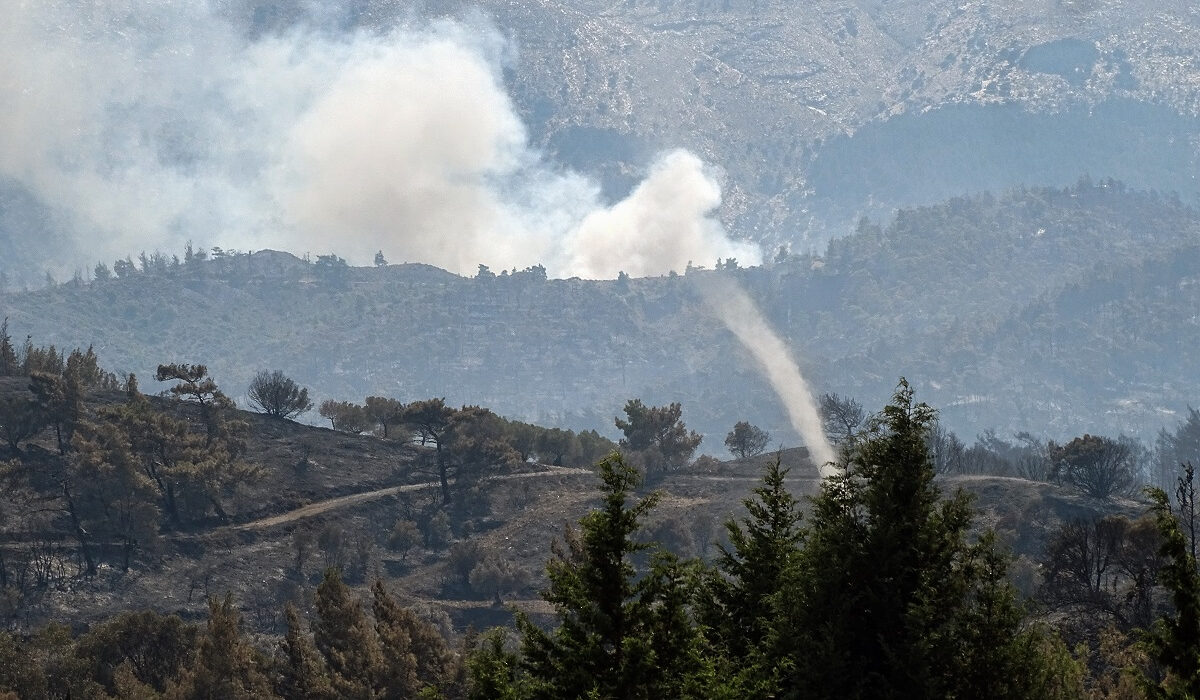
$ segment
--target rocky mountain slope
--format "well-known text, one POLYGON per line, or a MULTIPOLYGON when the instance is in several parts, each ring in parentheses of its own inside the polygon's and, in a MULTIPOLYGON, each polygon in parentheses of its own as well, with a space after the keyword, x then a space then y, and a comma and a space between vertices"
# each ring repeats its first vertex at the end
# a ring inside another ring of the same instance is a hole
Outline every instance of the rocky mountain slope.
POLYGON ((949 196, 1026 184, 1067 185, 1084 173, 1196 197, 1196 120, 1200 104, 1200 24, 1190 4, 1065 0, 1034 2, 870 2, 846 0, 798 4, 771 0, 730 0, 706 3, 558 1, 428 3, 430 11, 456 13, 478 5, 520 49, 507 78, 536 140, 565 164, 602 175, 612 190, 627 188, 653 151, 677 145, 692 148, 729 175, 722 217, 737 234, 769 242, 817 243, 844 232, 856 214, 938 201, 949 196))
MULTIPOLYGON (((684 146, 724 172, 724 202, 718 216, 736 237, 812 251, 852 229, 860 214, 885 219, 897 207, 935 203, 949 197, 1026 185, 1068 185, 1082 175, 1121 180, 1137 188, 1179 193, 1187 201, 1196 201, 1200 102, 1200 23, 1190 3, 1059 0, 989 2, 828 0, 799 4, 777 0, 729 0, 702 3, 576 0, 431 0, 413 5, 371 0, 348 4, 240 0, 220 5, 224 18, 251 38, 312 30, 352 33, 448 16, 493 27, 508 41, 503 79, 534 144, 554 167, 567 167, 598 179, 610 200, 624 196, 644 174, 655 153, 684 146)), ((15 181, 0 182, 0 267, 12 283, 40 284, 45 269, 61 266, 43 243, 61 237, 66 224, 15 181)))

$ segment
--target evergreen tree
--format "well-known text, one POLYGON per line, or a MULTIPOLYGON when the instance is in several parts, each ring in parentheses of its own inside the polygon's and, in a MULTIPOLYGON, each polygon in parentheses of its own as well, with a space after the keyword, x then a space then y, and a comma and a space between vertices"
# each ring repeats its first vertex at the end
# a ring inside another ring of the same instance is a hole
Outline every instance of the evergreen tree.
POLYGON ((506 634, 504 629, 497 628, 485 633, 469 657, 467 663, 469 679, 467 696, 469 700, 520 700, 523 696, 519 685, 517 673, 521 657, 506 648, 506 634))
MULTIPOLYGON (((758 664, 774 618, 774 597, 782 586, 785 573, 795 559, 802 536, 799 503, 786 488, 785 480, 789 470, 782 467, 781 458, 777 456, 764 473, 761 485, 754 489, 754 497, 743 500, 748 515, 741 521, 731 520, 725 524, 730 546, 721 545, 715 568, 707 578, 708 596, 704 602, 704 618, 716 645, 730 664, 727 670, 736 673, 757 674, 750 669, 758 664)), ((758 680, 766 682, 766 678, 760 673, 758 680)), ((772 675, 768 668, 765 676, 772 675)))
POLYGON ((655 493, 631 505, 630 494, 640 483, 640 474, 615 453, 597 465, 603 485, 603 505, 582 518, 579 535, 568 529, 565 547, 556 545, 556 557, 546 566, 550 587, 542 596, 556 608, 559 627, 547 633, 519 613, 517 620, 522 639, 522 691, 532 698, 640 698, 681 697, 691 676, 699 676, 697 646, 701 643, 686 612, 687 584, 676 561, 669 557, 657 557, 649 573, 638 577, 633 558, 653 547, 635 539, 649 510, 658 502, 655 493))
POLYGON ((376 623, 376 630, 380 643, 382 658, 380 685, 383 697, 396 699, 416 697, 422 686, 417 673, 418 662, 414 647, 414 643, 406 617, 412 613, 401 608, 386 590, 382 582, 377 580, 373 586, 373 611, 376 623))
POLYGON ((374 583, 372 610, 382 655, 382 673, 379 684, 384 698, 415 698, 419 693, 433 691, 450 680, 455 658, 439 631, 412 611, 398 604, 380 580, 374 583))
POLYGON ((615 418, 615 426, 625 434, 620 444, 622 448, 634 451, 644 464, 648 475, 656 475, 681 468, 691 457, 703 439, 696 431, 689 431, 681 419, 682 411, 681 404, 677 403, 659 407, 646 406, 640 399, 630 399, 623 409, 627 419, 615 418))
POLYGON ((826 480, 813 502, 804 542, 779 591, 780 613, 773 635, 772 663, 786 670, 782 688, 784 697, 1044 697, 1062 690, 1046 686, 1044 643, 1039 631, 1022 629, 1022 612, 1005 577, 1006 565, 987 537, 972 545, 967 538, 973 515, 968 497, 960 492, 944 499, 935 481, 926 439, 936 414, 928 405, 914 403, 911 389, 903 379, 892 401, 851 447, 844 473, 826 480))
POLYGON ((367 396, 364 406, 368 417, 380 428, 383 438, 388 438, 390 429, 403 421, 405 405, 396 399, 373 396, 367 396))
POLYGON ((100 540, 115 540, 123 546, 123 569, 128 570, 136 551, 151 547, 158 539, 159 511, 155 504, 158 498, 153 481, 139 468, 139 464, 129 448, 129 437, 115 424, 108 422, 92 423, 85 420, 75 433, 66 467, 73 472, 73 481, 90 486, 79 493, 87 530, 100 540))
POLYGON ((75 374, 61 375, 39 371, 31 373, 29 387, 44 423, 54 429, 57 444, 60 455, 65 453, 75 427, 79 420, 82 409, 83 389, 75 374))
POLYGON ((6 317, 0 325, 0 376, 18 376, 21 372, 21 364, 14 347, 8 329, 8 320, 6 317))
POLYGON ((241 616, 233 605, 231 596, 227 594, 223 601, 209 600, 210 616, 205 634, 201 638, 193 665, 183 673, 178 683, 167 690, 166 697, 172 700, 255 700, 274 697, 266 671, 268 666, 267 660, 240 635, 241 616))
POLYGON ((243 447, 236 435, 237 427, 228 425, 223 420, 216 428, 216 437, 210 439, 207 428, 204 433, 193 432, 188 422, 165 411, 157 410, 137 389, 135 380, 128 389, 126 402, 102 409, 99 413, 101 420, 123 431, 132 456, 142 471, 152 482, 158 494, 163 512, 174 526, 181 526, 191 515, 201 515, 210 508, 219 516, 225 516, 220 497, 228 488, 239 483, 253 482, 259 475, 259 470, 238 458, 243 447))
POLYGON ((1195 557, 1191 554, 1191 544, 1176 514, 1172 512, 1166 493, 1155 487, 1145 491, 1152 501, 1156 522, 1162 541, 1159 553, 1166 561, 1159 574, 1159 581, 1170 592, 1175 615, 1165 618, 1160 618, 1146 635, 1145 642, 1152 658, 1166 670, 1167 674, 1163 679, 1143 678, 1142 685, 1148 696, 1154 698, 1200 698, 1200 574, 1195 557))
POLYGON ((330 681, 328 672, 312 641, 303 631, 298 612, 290 602, 285 607, 285 615, 287 631, 280 644, 276 689, 279 695, 290 700, 332 700, 337 697, 330 681))
POLYGON ((150 611, 121 613, 93 627, 78 639, 75 648, 75 655, 88 661, 93 667, 92 675, 111 691, 118 689, 118 670, 124 665, 130 677, 124 681, 128 686, 133 680, 153 692, 163 692, 168 685, 186 667, 196 651, 197 628, 175 615, 163 615, 150 611))
POLYGON ((375 681, 382 663, 381 653, 375 632, 360 603, 355 599, 335 568, 328 568, 317 590, 315 602, 318 618, 313 627, 314 642, 328 665, 334 690, 340 698, 372 698, 375 694, 375 681))

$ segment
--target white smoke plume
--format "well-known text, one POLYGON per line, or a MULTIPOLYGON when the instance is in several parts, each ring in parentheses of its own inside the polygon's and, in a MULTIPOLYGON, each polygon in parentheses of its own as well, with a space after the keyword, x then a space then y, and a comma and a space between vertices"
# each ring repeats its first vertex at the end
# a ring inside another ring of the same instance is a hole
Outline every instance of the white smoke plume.
POLYGON ((836 469, 830 465, 836 461, 835 453, 823 431, 819 410, 807 383, 787 347, 762 316, 754 302, 742 288, 728 277, 706 277, 697 284, 697 288, 714 313, 754 357, 784 406, 794 428, 804 441, 812 459, 819 467, 822 478, 836 474, 836 469))
POLYGON ((214 4, 176 0, 111 0, 107 2, 0 0, 0 183, 23 188, 71 222, 77 245, 73 266, 152 249, 179 250, 185 240, 237 249, 275 247, 298 252, 335 252, 361 265, 382 249, 390 259, 427 262, 467 275, 481 263, 502 269, 544 264, 554 276, 614 277, 619 271, 648 276, 733 256, 750 265, 760 261, 758 248, 731 240, 714 217, 721 189, 699 158, 683 151, 668 152, 648 168, 648 178, 626 199, 611 205, 600 200, 599 187, 582 175, 557 168, 529 146, 526 131, 500 77, 514 51, 496 31, 477 21, 415 22, 347 32, 303 22, 283 33, 253 37, 214 4))

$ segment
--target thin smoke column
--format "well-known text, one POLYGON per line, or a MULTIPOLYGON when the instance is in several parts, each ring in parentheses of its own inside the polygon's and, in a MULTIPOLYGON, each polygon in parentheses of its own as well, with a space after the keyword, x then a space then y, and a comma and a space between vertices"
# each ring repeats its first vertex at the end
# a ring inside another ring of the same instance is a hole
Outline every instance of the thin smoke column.
POLYGON ((819 410, 807 383, 783 341, 770 327, 749 295, 730 278, 715 277, 701 281, 697 286, 702 296, 718 318, 754 357, 783 404, 794 428, 801 436, 809 450, 811 456, 818 465, 823 478, 838 472, 831 464, 836 462, 835 453, 823 431, 819 410))

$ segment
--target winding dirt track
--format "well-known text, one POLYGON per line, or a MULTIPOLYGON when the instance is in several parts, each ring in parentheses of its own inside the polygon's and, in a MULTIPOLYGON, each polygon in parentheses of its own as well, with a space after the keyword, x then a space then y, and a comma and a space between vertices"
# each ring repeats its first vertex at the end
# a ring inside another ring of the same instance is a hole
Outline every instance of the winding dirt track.
MULTIPOLYGON (((309 504, 288 512, 240 524, 218 528, 217 532, 230 532, 260 530, 290 523, 338 509, 376 499, 403 493, 440 487, 438 480, 418 483, 391 487, 333 498, 309 504)), ((484 481, 500 481, 549 476, 593 475, 591 469, 556 467, 542 471, 502 475, 488 477, 484 481)))

